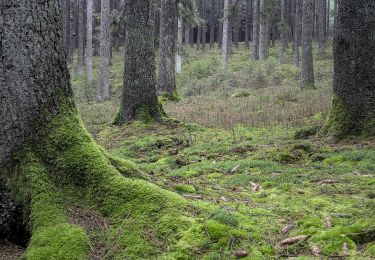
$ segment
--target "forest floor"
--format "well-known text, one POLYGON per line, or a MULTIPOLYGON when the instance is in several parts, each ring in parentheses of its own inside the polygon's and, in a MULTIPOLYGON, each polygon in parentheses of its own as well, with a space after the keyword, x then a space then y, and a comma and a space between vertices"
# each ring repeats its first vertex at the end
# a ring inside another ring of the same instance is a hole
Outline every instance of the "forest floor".
MULTIPOLYGON (((271 49, 271 60, 264 62, 251 62, 246 50, 234 50, 228 72, 224 73, 218 69, 220 59, 217 52, 203 53, 191 50, 187 52, 182 74, 178 78, 178 86, 183 100, 179 103, 164 104, 168 114, 178 120, 169 120, 163 124, 135 122, 121 127, 110 125, 118 109, 118 100, 122 84, 122 54, 115 54, 111 72, 112 100, 101 104, 91 102, 95 94, 84 87, 84 79, 78 80, 73 74, 73 84, 79 109, 86 126, 96 141, 114 155, 135 162, 151 179, 153 183, 179 194, 204 211, 199 217, 203 221, 208 238, 204 245, 196 245, 195 258, 224 259, 248 255, 248 259, 272 259, 276 257, 298 257, 302 259, 316 255, 356 259, 375 259, 375 140, 349 140, 335 145, 330 139, 315 137, 315 133, 323 123, 330 107, 332 79, 332 56, 315 62, 317 89, 302 92, 298 90, 298 69, 291 64, 291 52, 287 58, 289 64, 279 65, 275 62, 277 54, 276 49, 271 49)), ((94 75, 98 67, 98 61, 94 60, 94 75)))

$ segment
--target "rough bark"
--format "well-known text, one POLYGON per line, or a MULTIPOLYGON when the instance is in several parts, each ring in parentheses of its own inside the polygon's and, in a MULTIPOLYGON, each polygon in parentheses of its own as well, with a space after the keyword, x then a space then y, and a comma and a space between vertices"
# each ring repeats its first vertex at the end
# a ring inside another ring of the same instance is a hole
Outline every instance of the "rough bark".
POLYGON ((69 64, 71 64, 73 61, 74 56, 74 52, 76 48, 76 32, 75 28, 76 22, 76 4, 75 0, 69 0, 70 2, 70 11, 69 15, 70 25, 70 33, 69 35, 70 41, 69 45, 70 47, 68 59, 69 64))
POLYGON ((269 31, 271 18, 267 7, 268 1, 266 0, 260 0, 260 17, 259 38, 259 60, 264 60, 268 59, 269 53, 269 31))
POLYGON ((159 50, 158 94, 170 100, 174 100, 178 99, 176 87, 175 68, 176 49, 177 31, 177 13, 178 15, 177 2, 175 1, 165 0, 161 0, 161 9, 159 50))
POLYGON ((252 56, 254 60, 259 60, 259 37, 260 11, 259 6, 260 0, 253 0, 253 28, 252 51, 252 56))
POLYGON ((374 32, 369 32, 369 28, 375 28, 375 0, 342 0, 338 2, 338 14, 336 22, 336 31, 334 41, 334 79, 333 88, 334 94, 333 105, 327 127, 329 134, 339 138, 344 138, 350 135, 363 136, 374 136, 375 132, 375 42, 374 32))
POLYGON ((79 24, 78 43, 78 52, 77 69, 77 73, 78 77, 82 77, 83 73, 84 55, 84 43, 85 27, 84 18, 85 14, 85 10, 84 5, 85 7, 85 1, 83 0, 79 0, 78 4, 79 8, 79 24))
POLYGON ((97 101, 102 102, 109 99, 109 75, 110 55, 111 43, 110 45, 111 40, 110 23, 110 2, 107 0, 101 0, 101 14, 100 37, 100 77, 98 86, 97 91, 97 101))
POLYGON ((229 53, 228 54, 229 44, 229 36, 228 38, 229 30, 229 0, 224 0, 223 15, 223 23, 222 42, 221 53, 222 57, 222 61, 221 65, 223 69, 226 69, 227 66, 229 53))
POLYGON ((302 15, 302 50, 301 73, 301 86, 300 84, 301 89, 310 88, 314 88, 314 80, 313 57, 312 49, 313 27, 313 0, 303 0, 302 15))
POLYGON ((318 21, 319 31, 318 29, 319 35, 319 57, 321 58, 325 55, 326 35, 326 0, 321 0, 319 1, 318 2, 318 21))
POLYGON ((149 0, 143 0, 141 1, 128 1, 126 4, 126 44, 125 57, 124 76, 123 91, 120 110, 115 121, 116 124, 122 124, 129 121, 137 119, 146 120, 161 120, 161 109, 158 102, 156 92, 155 57, 154 38, 153 40, 154 30, 153 3, 149 0))
POLYGON ((55 22, 51 25, 49 21, 60 21, 55 17, 59 17, 59 8, 58 1, 49 1, 44 3, 45 7, 35 1, 29 1, 11 0, 9 1, 1 1, 0 32, 1 45, 0 52, 1 61, 0 66, 0 125, 0 164, 10 159, 11 154, 21 147, 29 139, 36 136, 38 132, 36 127, 42 126, 49 122, 53 116, 57 114, 61 101, 61 95, 72 97, 72 92, 70 87, 65 55, 63 50, 60 24, 55 22), (48 10, 47 15, 44 10, 48 10))
POLYGON ((87 20, 86 25, 87 23, 86 32, 86 83, 86 88, 87 90, 92 88, 92 80, 93 52, 93 0, 87 0, 87 11, 86 9, 87 15, 87 20))
POLYGON ((251 31, 250 31, 252 27, 252 10, 253 0, 246 1, 246 9, 245 26, 245 46, 246 48, 250 48, 251 35, 251 31))

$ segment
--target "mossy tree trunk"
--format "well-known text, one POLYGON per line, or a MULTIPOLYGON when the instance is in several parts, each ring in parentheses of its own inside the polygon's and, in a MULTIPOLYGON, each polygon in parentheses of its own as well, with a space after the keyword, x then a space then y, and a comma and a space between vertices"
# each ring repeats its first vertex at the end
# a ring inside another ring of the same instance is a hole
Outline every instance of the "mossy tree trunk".
MULTIPOLYGON (((6 185, 11 191, 13 198, 24 206, 24 212, 30 222, 31 239, 25 254, 26 259, 87 259, 94 243, 90 242, 91 236, 89 230, 71 221, 68 209, 78 204, 112 220, 107 232, 101 233, 103 241, 110 241, 111 235, 116 234, 116 239, 122 242, 113 244, 113 257, 121 259, 149 258, 160 254, 160 247, 178 249, 177 241, 183 239, 183 231, 188 229, 194 222, 187 212, 187 203, 181 197, 137 178, 142 175, 136 166, 122 159, 114 158, 97 145, 84 128, 73 100, 71 85, 62 42, 59 14, 59 1, 21 0, 0 1, 0 36, 1 40, 0 57, 0 97, 1 101, 0 118, 0 181, 6 180, 6 185), (146 237, 148 232, 153 233, 152 237, 146 237)), ((136 80, 148 79, 143 84, 152 87, 153 94, 152 103, 157 112, 155 88, 154 80, 152 22, 152 2, 146 1, 128 1, 129 32, 127 69, 136 68, 128 73, 136 80), (130 50, 138 54, 132 56, 130 50)), ((192 250, 182 241, 183 249, 180 253, 188 255, 192 250)), ((163 252, 167 259, 171 250, 163 252)), ((140 90, 148 94, 148 89, 140 90)))
MULTIPOLYGON (((156 89, 155 57, 154 36, 154 4, 152 0, 144 0, 140 1, 128 1, 125 6, 126 10, 126 40, 124 76, 123 90, 120 110, 114 123, 120 125, 126 122, 137 119, 149 121, 150 120, 160 120, 162 112, 157 98, 156 89)), ((172 58, 174 64, 174 55, 172 58)), ((173 64, 173 71, 175 69, 173 64)))
POLYGON ((178 96, 176 86, 175 58, 177 47, 177 32, 178 10, 178 1, 174 0, 161 0, 160 26, 159 49, 159 55, 158 86, 158 90, 159 94, 169 100, 178 100, 178 96))
POLYGON ((333 105, 327 125, 328 132, 332 135, 338 138, 344 138, 350 135, 374 136, 375 132, 375 40, 374 31, 368 28, 375 28, 375 0, 347 0, 338 2, 338 14, 335 27, 336 31, 334 41, 334 83, 333 88, 334 92, 333 105))

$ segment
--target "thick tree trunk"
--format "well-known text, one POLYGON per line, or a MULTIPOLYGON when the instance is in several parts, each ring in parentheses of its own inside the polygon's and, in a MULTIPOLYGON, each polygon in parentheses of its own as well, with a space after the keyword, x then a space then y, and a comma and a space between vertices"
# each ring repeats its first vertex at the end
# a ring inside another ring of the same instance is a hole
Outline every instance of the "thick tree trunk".
POLYGON ((93 84, 92 83, 92 76, 93 56, 93 0, 87 0, 87 11, 86 9, 87 14, 87 18, 86 39, 86 91, 87 91, 86 95, 88 96, 88 92, 92 89, 93 84))
POLYGON ((302 51, 301 74, 301 89, 314 88, 314 79, 313 58, 312 48, 313 28, 313 0, 303 0, 302 17, 302 51))
POLYGON ((124 75, 123 92, 120 110, 115 121, 115 123, 120 125, 124 123, 135 119, 148 120, 161 120, 161 109, 157 99, 156 90, 155 59, 155 52, 153 34, 154 36, 154 28, 153 5, 151 0, 143 0, 141 1, 128 1, 126 4, 126 22, 127 26, 124 75))
POLYGON ((252 56, 254 60, 259 60, 259 37, 260 17, 260 7, 259 9, 260 0, 253 0, 253 27, 252 52, 252 56))
MULTIPOLYGON (((7 188, 11 188, 15 199, 24 205, 24 216, 29 216, 31 236, 24 259, 91 259, 96 257, 91 250, 101 250, 103 244, 97 245, 96 228, 94 237, 87 225, 72 224, 83 222, 72 220, 72 212, 82 209, 85 213, 94 211, 96 216, 106 215, 110 230, 116 231, 116 239, 126 242, 114 246, 106 245, 114 258, 123 259, 149 259, 160 255, 160 246, 166 249, 179 247, 173 242, 179 240, 186 246, 183 235, 192 226, 197 230, 193 217, 188 216, 187 202, 177 195, 138 179, 140 172, 133 164, 111 156, 96 144, 84 128, 74 104, 68 71, 62 42, 58 0, 52 1, 28 0, 9 0, 0 2, 0 37, 1 41, 0 56, 0 96, 1 100, 0 119, 0 170, 1 178, 7 179, 7 188), (166 230, 173 230, 173 234, 168 234, 168 239, 164 239, 166 230), (151 230, 153 236, 142 236, 151 230), (147 252, 140 245, 147 245, 147 252), (160 238, 155 244, 155 238, 160 238)), ((129 47, 145 47, 149 51, 140 56, 134 57, 136 61, 141 57, 147 61, 131 65, 147 65, 138 69, 140 78, 153 68, 153 20, 150 16, 150 1, 129 1, 131 9, 128 16, 130 20, 129 26, 135 34, 131 34, 129 47), (138 33, 147 32, 141 38, 138 33)), ((113 238, 110 232, 101 232, 100 237, 103 243, 113 238)), ((190 253, 179 250, 179 256, 188 260, 190 253)), ((163 256, 173 258, 167 251, 163 249, 163 256)))
POLYGON ((221 53, 222 57, 222 61, 221 65, 223 69, 226 69, 228 61, 229 51, 229 36, 228 38, 229 30, 229 0, 224 0, 223 15, 223 23, 222 42, 221 53))
POLYGON ((82 77, 83 73, 84 55, 84 45, 85 25, 84 20, 85 14, 85 10, 84 5, 85 7, 85 2, 84 0, 80 0, 78 3, 79 9, 79 24, 78 43, 78 52, 77 69, 77 73, 78 77, 82 77))
POLYGON ((327 127, 329 133, 337 138, 344 138, 350 135, 374 136, 375 130, 375 39, 372 33, 369 33, 369 28, 375 28, 375 0, 340 0, 338 7, 338 14, 336 22, 336 31, 334 41, 334 77, 333 90, 334 92, 333 105, 327 127))
POLYGON ((97 101, 102 102, 109 99, 109 75, 110 53, 111 43, 110 22, 110 2, 107 0, 101 0, 101 9, 100 44, 100 77, 97 92, 97 101))
POLYGON ((259 60, 264 60, 268 59, 269 53, 269 35, 270 35, 269 31, 271 18, 269 13, 268 12, 267 7, 268 1, 266 0, 260 0, 260 26, 259 33, 260 37, 259 42, 259 60))
POLYGON ((322 1, 318 1, 318 16, 319 36, 319 56, 321 59, 325 55, 326 35, 326 0, 320 0, 322 1))
POLYGON ((168 0, 161 0, 161 9, 159 51, 159 55, 158 91, 160 95, 170 100, 178 100, 178 96, 176 87, 175 68, 176 49, 177 31, 177 2, 168 0))

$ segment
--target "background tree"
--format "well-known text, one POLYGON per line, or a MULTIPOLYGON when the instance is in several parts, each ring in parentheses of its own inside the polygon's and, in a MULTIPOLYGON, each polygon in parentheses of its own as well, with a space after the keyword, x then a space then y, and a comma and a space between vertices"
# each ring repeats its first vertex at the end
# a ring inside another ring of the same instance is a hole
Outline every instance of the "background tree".
POLYGON ((176 47, 177 33, 177 18, 178 10, 177 12, 178 1, 161 0, 160 26, 159 49, 158 91, 160 95, 170 100, 178 100, 178 96, 176 87, 175 68, 176 47))
POLYGON ((109 99, 109 75, 110 53, 111 46, 110 19, 110 2, 107 0, 101 0, 101 14, 100 37, 100 77, 97 92, 97 101, 102 102, 105 100, 109 99))
POLYGON ((252 56, 254 60, 259 60, 259 38, 260 10, 259 8, 260 0, 253 0, 253 31, 252 36, 253 34, 252 45, 252 56))
POLYGON ((85 18, 85 0, 79 0, 78 4, 79 12, 79 24, 78 43, 78 50, 77 69, 77 73, 78 77, 82 77, 83 73, 84 57, 84 51, 85 29, 86 28, 85 21, 84 16, 85 18))
POLYGON ((343 138, 350 135, 363 136, 374 136, 375 132, 375 42, 374 33, 369 31, 369 28, 375 28, 375 0, 343 0, 338 2, 338 14, 335 27, 336 31, 334 41, 334 77, 333 90, 334 92, 333 105, 327 125, 328 133, 337 138, 343 138))
POLYGON ((268 59, 269 55, 269 32, 271 19, 272 9, 272 0, 260 0, 260 17, 259 38, 259 59, 262 60, 268 59))
POLYGON ((313 27, 313 0, 303 0, 302 15, 302 50, 301 73, 301 89, 310 88, 314 88, 314 80, 313 57, 312 49, 313 27))
POLYGON ((288 43, 288 34, 290 30, 287 21, 287 9, 286 11, 287 5, 287 0, 281 0, 280 6, 281 4, 281 20, 279 24, 279 29, 281 37, 280 41, 279 56, 279 62, 280 64, 284 64, 285 62, 284 53, 288 43))
POLYGON ((162 112, 157 98, 156 91, 155 56, 154 37, 154 14, 153 10, 154 6, 152 1, 149 0, 131 1, 126 2, 126 40, 123 90, 120 109, 114 123, 120 125, 135 119, 148 120, 161 120, 162 112))
POLYGON ((318 16, 319 37, 319 57, 321 58, 325 55, 326 35, 326 4, 327 4, 326 0, 322 0, 317 2, 318 16))
POLYGON ((299 66, 300 58, 300 50, 301 32, 302 28, 301 27, 301 23, 302 13, 301 15, 302 9, 302 2, 299 0, 292 0, 295 2, 293 3, 295 12, 294 13, 294 18, 293 25, 294 23, 293 40, 293 61, 295 66, 299 66))
POLYGON ((93 0, 87 0, 87 11, 86 9, 87 14, 87 18, 86 27, 87 25, 86 32, 86 87, 87 91, 92 88, 92 80, 93 50, 93 0))
POLYGON ((222 40, 221 53, 222 57, 222 61, 221 65, 224 70, 227 66, 229 55, 229 9, 229 0, 224 0, 223 15, 223 27, 222 40))

